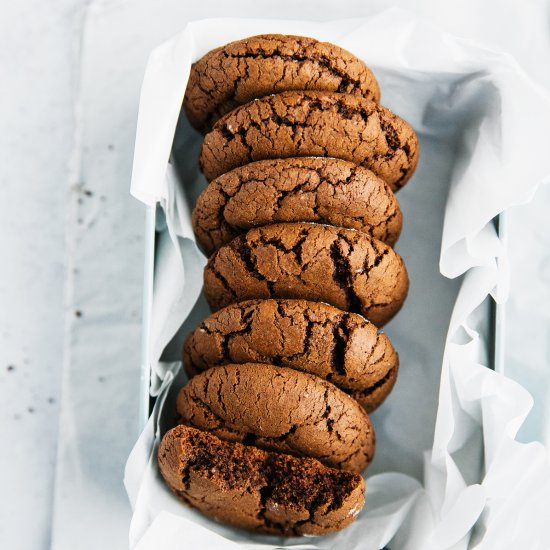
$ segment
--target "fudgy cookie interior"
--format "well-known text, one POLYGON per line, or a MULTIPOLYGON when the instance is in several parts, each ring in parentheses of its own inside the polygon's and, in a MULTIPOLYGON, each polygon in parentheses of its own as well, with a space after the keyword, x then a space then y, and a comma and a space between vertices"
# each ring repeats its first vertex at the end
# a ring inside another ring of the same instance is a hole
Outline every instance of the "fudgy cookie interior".
POLYGON ((300 459, 287 455, 269 452, 235 443, 225 442, 214 436, 186 426, 180 425, 166 433, 159 448, 158 457, 161 473, 171 488, 181 499, 220 520, 236 526, 268 533, 286 535, 323 534, 343 528, 354 519, 364 502, 364 484, 360 475, 327 468, 317 461, 309 458, 300 459))

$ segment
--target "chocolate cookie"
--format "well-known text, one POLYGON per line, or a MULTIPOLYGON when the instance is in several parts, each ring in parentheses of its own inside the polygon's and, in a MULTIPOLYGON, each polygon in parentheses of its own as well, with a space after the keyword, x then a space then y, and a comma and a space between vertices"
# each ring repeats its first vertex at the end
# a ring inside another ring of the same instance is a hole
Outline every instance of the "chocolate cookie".
POLYGON ((313 375, 282 367, 256 363, 237 364, 212 368, 193 377, 181 390, 177 399, 177 409, 181 422, 213 433, 222 439, 250 444, 262 448, 300 456, 308 456, 319 460, 328 466, 350 471, 361 472, 373 458, 375 443, 374 432, 368 415, 353 399, 332 384, 313 375))
POLYGON ((321 535, 342 529, 353 521, 364 504, 364 482, 360 475, 325 467, 316 460, 268 452, 254 447, 225 442, 214 436, 187 426, 180 425, 167 432, 160 443, 158 459, 161 474, 172 491, 180 498, 206 515, 234 526, 258 532, 282 535, 321 535))
POLYGON ((395 243, 401 230, 402 214, 395 196, 386 183, 367 169, 339 159, 304 157, 258 161, 236 168, 212 181, 199 197, 193 212, 193 227, 198 240, 205 253, 209 255, 236 236, 253 227, 279 222, 301 221, 326 223, 332 225, 357 229, 391 245, 395 243))
POLYGON ((205 137, 201 150, 199 162, 204 175, 209 181, 234 168, 257 160, 279 158, 311 156, 334 157, 350 161, 368 168, 387 182, 394 191, 402 187, 413 174, 418 158, 418 140, 412 128, 403 120, 375 102, 354 95, 325 92, 304 92, 292 91, 264 97, 237 108, 223 117, 205 137))
POLYGON ((201 131, 208 130, 218 118, 238 106, 265 95, 288 90, 319 90, 350 93, 379 101, 380 91, 374 75, 362 61, 347 51, 337 46, 310 38, 274 34, 256 36, 237 41, 211 51, 192 65, 183 104, 191 124, 201 131))
POLYGON ((210 259, 204 271, 204 293, 210 305, 214 311, 230 304, 248 299, 271 298, 295 298, 326 302, 343 310, 360 313, 376 325, 381 326, 392 318, 402 306, 408 290, 408 276, 401 257, 387 245, 358 231, 311 223, 283 223, 252 229, 220 248, 210 259))
POLYGON ((302 300, 269 300, 251 300, 228 306, 205 319, 186 340, 183 351, 183 361, 186 371, 190 377, 211 367, 231 363, 266 363, 287 367, 317 375, 333 383, 354 398, 369 412, 381 404, 393 387, 398 369, 398 356, 386 335, 379 332, 374 325, 358 314, 344 312, 327 304, 302 300))

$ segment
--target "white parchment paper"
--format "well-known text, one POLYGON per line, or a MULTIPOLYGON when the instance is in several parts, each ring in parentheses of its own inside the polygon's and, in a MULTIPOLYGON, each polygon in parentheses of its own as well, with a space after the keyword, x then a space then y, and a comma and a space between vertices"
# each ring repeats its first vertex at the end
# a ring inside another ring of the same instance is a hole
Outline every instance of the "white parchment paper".
POLYGON ((368 19, 315 23, 301 21, 209 20, 195 22, 151 54, 142 90, 131 193, 147 204, 161 203, 166 229, 160 234, 156 260, 151 335, 152 394, 158 396, 153 414, 127 462, 125 482, 134 511, 129 544, 141 550, 190 547, 219 548, 335 548, 377 550, 389 544, 393 550, 549 548, 550 538, 545 511, 550 500, 550 470, 547 451, 540 443, 522 444, 513 439, 532 405, 532 398, 519 385, 488 369, 487 296, 505 299, 508 279, 505 250, 490 220, 512 205, 529 200, 539 185, 549 180, 550 173, 544 159, 550 149, 550 99, 530 81, 511 57, 441 32, 401 10, 391 9, 368 19), (337 43, 365 60, 374 69, 382 88, 382 102, 409 121, 420 135, 421 160, 414 178, 398 196, 406 218, 398 249, 407 263, 412 285, 405 308, 386 330, 401 356, 400 376, 393 394, 373 416, 377 435, 377 455, 367 474, 367 504, 351 528, 324 538, 288 539, 254 536, 215 523, 179 503, 164 486, 156 468, 156 449, 160 436, 172 420, 174 394, 184 381, 176 355, 182 336, 208 314, 200 295, 205 259, 196 248, 189 221, 194 198, 205 183, 196 166, 201 139, 178 117, 191 63, 210 49, 235 39, 266 32, 302 34, 337 43))

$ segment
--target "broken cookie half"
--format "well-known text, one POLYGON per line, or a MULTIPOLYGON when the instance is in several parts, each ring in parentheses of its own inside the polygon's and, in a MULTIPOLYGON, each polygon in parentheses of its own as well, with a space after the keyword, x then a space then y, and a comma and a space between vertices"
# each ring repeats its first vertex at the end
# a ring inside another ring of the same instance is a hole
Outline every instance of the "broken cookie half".
POLYGON ((353 521, 364 504, 365 483, 359 474, 330 468, 311 458, 301 458, 267 451, 238 443, 224 441, 213 435, 185 425, 179 425, 166 433, 161 442, 158 453, 160 472, 171 490, 181 499, 216 520, 238 527, 258 532, 288 536, 299 535, 321 535, 342 529, 353 521))

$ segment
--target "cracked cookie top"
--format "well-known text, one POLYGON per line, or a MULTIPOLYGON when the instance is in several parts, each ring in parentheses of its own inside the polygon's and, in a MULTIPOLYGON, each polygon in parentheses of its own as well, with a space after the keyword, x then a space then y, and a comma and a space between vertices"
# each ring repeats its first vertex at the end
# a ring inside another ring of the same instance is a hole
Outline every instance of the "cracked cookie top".
POLYGON ((364 98, 344 93, 291 91, 264 97, 237 108, 220 119, 205 137, 200 153, 199 164, 208 182, 233 168, 258 160, 280 158, 312 156, 340 158, 368 168, 389 184, 394 191, 403 186, 413 174, 418 160, 418 139, 411 127, 403 120, 386 108, 364 98))
POLYGON ((270 298, 293 298, 326 302, 340 309, 362 314, 377 326, 381 326, 392 318, 402 306, 408 290, 408 276, 402 259, 391 247, 356 230, 311 223, 282 223, 252 229, 220 248, 210 259, 204 271, 204 293, 211 307, 215 311, 229 304, 249 299, 270 298))
POLYGON ((190 123, 200 131, 207 131, 223 115, 240 105, 268 94, 290 90, 320 90, 350 93, 378 101, 380 92, 376 79, 365 63, 349 52, 337 46, 305 37, 273 34, 255 36, 233 42, 211 51, 192 65, 183 104, 190 123))
POLYGON ((397 241, 402 226, 402 215, 398 202, 388 185, 368 169, 343 160, 333 158, 301 157, 258 161, 234 169, 213 180, 198 198, 192 217, 194 232, 203 250, 209 255, 236 236, 253 227, 279 222, 318 222, 360 230, 391 245, 397 241))
POLYGON ((180 425, 165 433, 159 447, 158 460, 161 474, 176 495, 205 514, 234 526, 259 532, 289 536, 296 535, 320 535, 342 529, 353 521, 364 504, 364 481, 360 475, 326 467, 317 460, 264 451, 258 448, 224 441, 213 435, 188 426, 180 425))
POLYGON ((398 369, 398 356, 386 335, 378 331, 376 327, 360 315, 342 311, 328 304, 303 300, 248 300, 228 306, 208 317, 186 339, 183 351, 183 361, 187 374, 192 376, 211 367, 231 363, 264 363, 291 368, 319 376, 331 382, 351 395, 369 412, 378 406, 390 391, 398 369))
POLYGON ((266 449, 315 458, 328 466, 350 471, 361 472, 373 458, 375 442, 373 429, 368 416, 358 403, 335 386, 316 376, 286 368, 263 364, 247 363, 238 365, 226 365, 210 369, 195 376, 181 389, 177 399, 177 410, 183 423, 211 432, 223 439, 242 442, 266 449))

